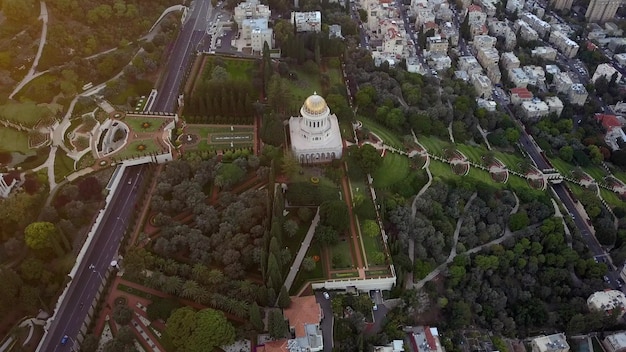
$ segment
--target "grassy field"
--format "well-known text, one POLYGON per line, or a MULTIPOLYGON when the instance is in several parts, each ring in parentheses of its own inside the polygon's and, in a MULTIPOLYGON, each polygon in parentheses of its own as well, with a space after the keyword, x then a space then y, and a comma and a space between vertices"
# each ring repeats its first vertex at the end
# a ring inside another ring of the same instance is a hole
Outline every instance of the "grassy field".
POLYGON ((381 235, 374 237, 367 236, 362 234, 361 238, 362 240, 367 262, 369 266, 384 264, 377 261, 376 260, 377 253, 382 252, 381 235))
POLYGON ((392 186, 392 185, 405 179, 408 175, 410 170, 409 167, 409 159, 405 156, 388 152, 383 159, 382 165, 376 170, 372 176, 374 180, 373 184, 375 188, 386 188, 392 186))
POLYGON ((339 269, 352 268, 353 266, 351 244, 348 239, 341 239, 338 243, 330 248, 331 258, 331 262, 334 269, 339 269), (339 260, 336 261, 334 259, 336 255, 339 260))
POLYGON ((620 180, 625 183, 626 183, 626 173, 620 171, 616 171, 614 169, 612 173, 614 177, 620 180))
POLYGON ((127 124, 132 131, 141 133, 148 132, 155 132, 161 129, 163 123, 169 119, 153 117, 139 118, 131 117, 127 117, 122 121, 127 124), (143 124, 148 122, 149 126, 145 127, 144 128, 143 124))
POLYGON ((27 126, 34 126, 40 118, 50 117, 51 113, 47 108, 39 106, 31 102, 25 103, 9 103, 4 105, 0 105, 0 117, 17 123, 21 123, 27 126))
MULTIPOLYGON (((553 158, 549 160, 555 168, 563 175, 568 177, 572 177, 572 171, 576 169, 576 166, 563 160, 559 158, 553 158)), ((604 177, 608 175, 601 167, 593 165, 589 165, 581 169, 598 182, 603 182, 604 177)))
POLYGON ((114 158, 119 159, 125 159, 147 155, 154 152, 161 152, 161 147, 156 144, 152 139, 147 139, 143 140, 136 140, 130 143, 120 152, 113 155, 114 158), (139 145, 144 145, 145 147, 143 151, 138 150, 139 145))
POLYGON ((604 177, 608 176, 608 174, 605 170, 598 166, 594 165, 591 165, 581 168, 598 182, 603 182, 604 178, 604 177))
POLYGON ((469 161, 478 164, 485 164, 482 158, 485 155, 489 152, 487 149, 481 146, 471 146, 463 144, 456 144, 456 148, 467 157, 469 161))
MULTIPOLYGON (((116 95, 112 98, 111 103, 118 105, 124 105, 128 103, 131 99, 136 98, 142 96, 148 96, 154 86, 154 83, 149 81, 143 80, 139 80, 133 84, 128 84, 125 90, 116 95)), ((140 110, 142 110, 145 104, 145 100, 143 105, 141 105, 140 110)), ((137 107, 132 105, 131 110, 133 110, 137 107)))
POLYGON ((13 152, 19 152, 23 154, 30 154, 33 152, 29 152, 28 143, 28 137, 27 133, 18 131, 10 128, 0 127, 0 151, 13 152))
POLYGON ((600 193, 603 199, 608 203, 611 208, 619 207, 623 207, 624 205, 624 201, 622 201, 619 197, 617 193, 608 190, 603 188, 600 188, 600 193))
POLYGON ((402 142, 396 133, 390 131, 386 128, 374 121, 368 118, 361 116, 357 116, 357 119, 362 122, 364 127, 377 135, 382 139, 385 144, 401 150, 404 149, 402 142))
POLYGON ((428 153, 435 155, 442 156, 444 154, 443 150, 449 146, 453 146, 451 142, 442 140, 436 137, 430 137, 420 136, 418 139, 419 143, 423 145, 427 149, 428 153))
POLYGON ((510 153, 506 153, 498 151, 493 151, 494 156, 499 160, 505 164, 509 170, 512 170, 516 171, 521 172, 520 164, 522 164, 526 160, 518 152, 510 153))
POLYGON ((306 99, 315 92, 322 95, 322 88, 319 74, 311 74, 298 67, 292 67, 291 71, 295 72, 297 76, 297 80, 284 80, 289 83, 289 90, 291 95, 289 99, 294 106, 290 108, 298 110, 306 99))
MULTIPOLYGON (((245 59, 238 59, 234 58, 220 57, 219 59, 224 62, 226 71, 231 79, 236 80, 250 80, 249 70, 252 69, 255 63, 253 60, 245 59)), ((211 72, 207 71, 212 68, 212 65, 207 65, 203 76, 207 77, 211 77, 211 72)), ((210 57, 206 60, 216 60, 210 57)))
POLYGON ((58 182, 63 181, 64 177, 70 174, 74 171, 74 160, 67 156, 64 150, 60 148, 56 151, 54 167, 55 181, 58 182))

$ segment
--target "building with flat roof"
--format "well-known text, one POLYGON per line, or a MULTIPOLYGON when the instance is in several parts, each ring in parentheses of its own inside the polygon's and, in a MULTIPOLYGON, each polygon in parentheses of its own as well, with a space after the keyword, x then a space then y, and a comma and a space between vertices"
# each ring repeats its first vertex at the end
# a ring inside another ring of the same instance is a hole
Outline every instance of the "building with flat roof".
POLYGON ((510 91, 510 100, 513 105, 519 105, 523 102, 527 101, 531 101, 533 98, 533 94, 526 88, 512 88, 510 91))
POLYGON ((499 51, 495 48, 481 48, 477 50, 477 59, 483 68, 488 69, 489 67, 496 66, 497 68, 500 58, 499 51))
POLYGON ((616 82, 620 81, 622 77, 622 74, 614 68, 611 64, 605 63, 597 66, 596 70, 593 75, 591 79, 591 80, 594 84, 598 78, 599 79, 601 77, 605 77, 607 81, 609 81, 610 82, 614 74, 616 74, 616 82))
POLYGON ((556 60, 557 52, 558 51, 551 47, 541 46, 539 46, 534 49, 531 50, 531 56, 534 57, 538 57, 542 59, 552 61, 556 60))
POLYGON ((444 351, 441 345, 437 328, 432 328, 428 326, 422 327, 414 327, 409 333, 409 338, 413 351, 418 352, 442 352, 444 351))
POLYGON ((544 100, 548 106, 549 108, 549 112, 551 113, 555 113, 559 118, 563 110, 564 106, 563 102, 557 97, 556 96, 552 96, 550 97, 546 97, 544 100))
POLYGON ((538 34, 541 38, 551 31, 551 26, 546 22, 542 20, 534 14, 528 12, 524 12, 520 17, 523 21, 529 24, 538 34))
POLYGON ((569 352, 570 347, 566 340, 566 336, 562 333, 546 336, 542 336, 532 339, 531 344, 532 348, 532 352, 569 352))
POLYGON ((602 343, 605 348, 607 352, 626 352, 626 332, 622 332, 616 333, 606 336, 602 343))
POLYGON ((570 91, 568 93, 568 98, 570 102, 571 103, 575 105, 582 106, 584 105, 587 99, 588 95, 588 93, 584 85, 579 83, 575 83, 577 84, 572 84, 570 91))
POLYGON ((570 10, 572 6, 573 0, 551 0, 550 2, 556 10, 570 10))
POLYGON ((512 52, 506 52, 501 55, 500 62, 502 66, 503 69, 507 70, 520 67, 520 61, 518 57, 512 52))
POLYGON ((521 107, 522 112, 528 122, 534 122, 538 121, 542 117, 547 116, 550 112, 548 105, 543 101, 536 99, 531 100, 533 101, 526 101, 522 102, 521 107))
POLYGON ((374 352, 404 352, 404 341, 402 340, 393 340, 391 343, 385 346, 374 346, 374 352))
POLYGON ((533 29, 529 24, 522 20, 518 19, 515 23, 515 28, 516 30, 519 34, 521 38, 527 41, 532 41, 537 40, 539 39, 539 35, 536 30, 533 29))
POLYGON ((459 70, 466 71, 469 76, 470 74, 470 76, 475 73, 481 73, 482 71, 482 67, 481 67, 479 62, 478 61, 474 56, 469 55, 467 56, 462 56, 458 58, 458 66, 459 70))
POLYGON ((623 316, 626 305, 626 297, 623 292, 615 290, 606 290, 604 291, 599 291, 592 294, 587 300, 588 308, 595 311, 603 311, 611 315, 614 310, 618 310, 619 317, 623 316))
POLYGON ((588 6, 587 10, 585 14, 585 18, 590 22, 602 22, 614 19, 616 13, 618 9, 622 4, 622 0, 591 0, 588 6))
POLYGON ((257 0, 248 0, 238 4, 234 9, 234 14, 233 19, 238 25, 242 24, 244 19, 250 19, 263 18, 267 20, 271 17, 271 11, 268 6, 262 4, 257 0))
POLYGON ((515 68, 508 70, 508 77, 511 82, 516 87, 526 88, 529 82, 528 78, 524 70, 520 68, 515 68))
POLYGON ((565 33, 558 31, 554 31, 550 34, 549 41, 552 44, 564 55, 569 58, 574 58, 577 54, 579 49, 579 45, 574 41, 569 38, 565 33))
POLYGON ((323 339, 322 332, 319 325, 323 317, 323 312, 320 305, 316 300, 316 296, 295 297, 291 297, 291 303, 289 307, 283 310, 283 314, 288 321, 290 331, 295 340, 295 344, 306 351, 314 352, 323 350, 323 339))
POLYGON ((488 98, 491 97, 492 91, 492 83, 490 79, 486 76, 482 74, 475 73, 470 76, 471 82, 476 90, 478 97, 488 98))
POLYGON ((495 37, 487 35, 478 35, 473 38, 473 47, 477 50, 481 49, 482 48, 484 49, 495 48, 496 42, 497 44, 497 40, 495 37))
POLYGON ((320 11, 315 11, 311 12, 291 12, 291 23, 294 23, 294 18, 295 20, 296 32, 320 32, 322 20, 320 11))

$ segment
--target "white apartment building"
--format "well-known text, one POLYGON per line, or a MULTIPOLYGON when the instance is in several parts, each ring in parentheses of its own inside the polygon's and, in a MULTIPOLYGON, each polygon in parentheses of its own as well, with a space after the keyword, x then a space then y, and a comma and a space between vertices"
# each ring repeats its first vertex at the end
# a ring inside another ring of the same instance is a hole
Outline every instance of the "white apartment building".
POLYGON ((568 72, 562 72, 553 76, 553 83, 555 87, 557 93, 568 94, 572 87, 573 83, 573 82, 568 72))
POLYGON ((440 35, 447 40, 452 47, 454 47, 458 46, 459 38, 459 34, 457 29, 450 22, 446 22, 441 26, 440 31, 440 35))
POLYGON ((532 339, 531 344, 532 352, 570 352, 570 347, 566 340, 566 336, 562 333, 546 336, 542 336, 532 339))
POLYGON ((626 46, 626 38, 611 38, 608 44, 608 48, 613 52, 617 52, 620 47, 626 46))
POLYGON ((437 71, 440 71, 449 69, 452 65, 450 57, 448 55, 440 54, 432 54, 428 59, 428 65, 433 69, 437 71))
POLYGON ((508 13, 516 13, 521 12, 523 8, 525 3, 524 0, 508 0, 506 4, 505 11, 508 13))
POLYGON ((564 106, 563 102, 557 97, 556 96, 552 96, 550 97, 546 97, 544 100, 548 106, 549 108, 549 112, 551 113, 555 113, 559 118, 563 110, 564 106))
POLYGON ((499 84, 501 81, 501 73, 497 65, 493 66, 491 66, 486 69, 487 75, 487 77, 491 80, 493 84, 499 84))
POLYGON ((489 34, 493 36, 503 36, 505 35, 507 30, 510 30, 505 21, 500 21, 495 18, 491 18, 487 20, 487 25, 489 30, 489 34))
POLYGON ((617 63, 623 66, 624 65, 626 65, 626 53, 618 53, 620 54, 615 54, 613 57, 617 63))
POLYGON ((495 47, 497 40, 496 38, 488 35, 478 35, 473 38, 473 47, 477 50, 482 49, 495 48, 495 47))
POLYGON ((271 17, 271 11, 268 6, 262 4, 257 0, 248 0, 237 5, 234 9, 234 20, 238 25, 242 25, 244 19, 254 19, 263 18, 267 20, 271 17))
POLYGON ((447 40, 442 38, 440 35, 435 35, 437 36, 428 37, 426 41, 428 55, 437 54, 447 54, 449 44, 447 40))
POLYGON ((458 62, 458 69, 466 72, 470 77, 474 74, 479 74, 483 72, 482 68, 479 63, 474 56, 463 56, 459 57, 458 62))
POLYGON ((570 102, 571 103, 575 105, 582 106, 584 105, 587 99, 588 95, 588 93, 584 85, 579 83, 575 83, 577 84, 572 84, 571 88, 568 94, 568 98, 570 102))
POLYGON ((554 65, 549 64, 545 66, 545 70, 546 74, 550 74, 554 76, 555 75, 561 72, 561 71, 559 67, 560 66, 554 65))
POLYGON ((443 21, 447 21, 449 22, 453 20, 454 16, 454 12, 448 7, 446 2, 446 4, 439 5, 439 7, 435 12, 435 16, 436 20, 443 21))
POLYGON ((476 98, 476 101, 478 108, 482 108, 488 111, 492 112, 496 111, 497 105, 495 101, 486 99, 478 98, 476 98))
POLYGON ((557 52, 558 51, 551 47, 541 46, 539 46, 534 49, 531 50, 531 56, 534 57, 538 57, 545 60, 554 61, 556 60, 557 52))
POLYGON ((537 32, 530 25, 524 21, 518 19, 515 23, 515 27, 520 36, 523 40, 530 41, 538 40, 539 36, 537 32))
POLYGON ((612 78, 615 73, 617 75, 616 82, 620 81, 622 77, 622 74, 617 71, 611 64, 605 63, 597 66, 596 70, 593 75, 591 79, 591 80, 594 84, 598 78, 599 79, 601 77, 605 77, 607 81, 611 81, 612 78))
POLYGON ((529 84, 537 86, 545 84, 545 72, 542 67, 532 65, 528 65, 523 67, 524 70, 526 74, 529 79, 529 84))
POLYGON ((606 22, 604 25, 606 33, 611 36, 621 37, 623 34, 623 30, 616 24, 612 22, 606 22))
POLYGON ((607 290, 603 291, 599 291, 594 293, 587 299, 587 303, 590 310, 597 311, 603 311, 609 314, 614 310, 618 310, 619 314, 619 317, 623 316, 626 305, 626 297, 623 292, 615 290, 607 290))
POLYGON ((492 83, 490 79, 486 76, 481 74, 476 73, 471 75, 471 81, 476 91, 478 96, 486 99, 491 97, 492 91, 492 83))
POLYGON ((430 7, 418 7, 415 12, 416 16, 415 24, 416 28, 420 28, 422 26, 426 23, 431 22, 435 22, 436 18, 435 14, 433 10, 433 7, 429 6, 430 7))
POLYGON ((521 106, 522 114, 526 117, 527 121, 538 121, 542 117, 547 116, 550 112, 548 105, 543 101, 535 99, 531 101, 526 101, 522 102, 521 106))
POLYGON ((254 52, 263 52, 264 44, 267 42, 270 49, 273 48, 273 30, 269 28, 254 28, 251 32, 251 47, 254 52))
POLYGON ((579 45, 568 37, 562 32, 558 31, 554 31, 550 34, 549 41, 552 44, 564 55, 569 58, 574 58, 577 54, 579 49, 579 45))
POLYGON ((486 20, 487 18, 486 14, 482 11, 481 7, 475 4, 473 4, 468 7, 467 16, 469 16, 468 22, 470 25, 475 24, 482 26, 485 25, 486 20))
POLYGON ((516 55, 512 52, 506 52, 501 55, 500 62, 503 69, 507 70, 520 67, 520 61, 516 55))
POLYGON ((520 68, 513 68, 508 70, 508 77, 511 82, 515 87, 522 88, 526 88, 529 82, 529 80, 524 70, 520 68))
POLYGON ((482 10, 486 13, 488 17, 492 17, 495 16, 496 12, 496 8, 495 4, 496 2, 500 2, 500 0, 476 0, 478 4, 482 7, 482 10))
MULTIPOLYGON (((256 19, 244 19, 240 25, 241 29, 241 38, 245 40, 250 41, 251 39, 253 30, 259 30, 268 29, 268 21, 263 18, 258 18, 256 19)), ((271 49, 271 44, 270 47, 271 49)))
POLYGON ((551 2, 556 10, 570 10, 573 2, 573 0, 551 0, 551 2))
POLYGON ((400 31, 397 26, 387 28, 382 44, 383 52, 395 54, 397 56, 401 56, 403 53, 407 43, 406 40, 406 36, 403 31, 400 31))
POLYGON ((585 14, 585 18, 590 22, 602 22, 614 19, 616 12, 623 2, 622 0, 591 0, 588 6, 587 10, 585 14))
POLYGON ((622 352, 626 351, 626 332, 619 332, 606 336, 602 343, 605 348, 607 352, 622 352))
POLYGON ((497 67, 499 62, 499 54, 497 49, 493 48, 479 48, 477 54, 477 59, 482 66, 482 67, 486 69, 493 66, 497 67))
POLYGON ((320 11, 314 11, 312 12, 291 12, 291 23, 294 23, 295 19, 296 32, 320 32, 322 20, 320 11))
POLYGON ((537 32, 540 37, 543 37, 550 32, 551 28, 550 24, 542 20, 535 15, 531 13, 526 12, 521 15, 520 18, 527 23, 537 32))

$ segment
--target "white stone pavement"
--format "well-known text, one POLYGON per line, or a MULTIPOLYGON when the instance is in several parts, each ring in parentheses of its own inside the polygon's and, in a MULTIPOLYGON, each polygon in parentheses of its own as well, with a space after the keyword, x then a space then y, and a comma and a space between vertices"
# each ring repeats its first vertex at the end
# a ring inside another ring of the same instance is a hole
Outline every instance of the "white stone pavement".
POLYGON ((284 284, 285 288, 289 291, 298 272, 302 262, 307 252, 313 238, 314 233, 318 223, 320 219, 319 212, 319 207, 305 237, 293 263, 288 274, 284 284))

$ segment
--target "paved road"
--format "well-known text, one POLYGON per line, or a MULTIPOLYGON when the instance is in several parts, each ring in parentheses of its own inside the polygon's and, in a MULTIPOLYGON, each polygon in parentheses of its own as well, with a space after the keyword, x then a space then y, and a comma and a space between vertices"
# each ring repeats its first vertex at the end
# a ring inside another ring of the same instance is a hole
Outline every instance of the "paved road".
POLYGON ((316 301, 320 304, 324 315, 324 317, 320 325, 324 342, 324 352, 331 352, 333 349, 333 332, 334 316, 332 312, 331 299, 326 300, 323 296, 323 292, 317 291, 319 292, 315 292, 316 301))
POLYGON ((320 219, 319 212, 319 208, 318 208, 314 218, 297 254, 295 259, 286 278, 284 285, 287 291, 289 291, 298 272, 304 258, 309 248, 315 232, 315 230, 320 219))
POLYGON ((171 48, 171 55, 166 66, 161 86, 157 88, 158 92, 152 111, 163 112, 172 112, 176 111, 177 103, 177 99, 180 93, 180 89, 184 79, 185 73, 191 62, 192 55, 205 35, 209 24, 213 15, 210 0, 194 0, 191 6, 184 24, 174 44, 171 48))
POLYGON ((144 179, 144 172, 147 166, 135 166, 127 168, 121 178, 118 188, 109 205, 91 244, 87 251, 79 269, 71 283, 66 297, 52 321, 45 340, 40 343, 38 350, 43 352, 54 351, 64 352, 71 351, 74 344, 80 328, 85 320, 90 306, 94 300, 103 278, 109 267, 112 260, 116 257, 119 244, 125 231, 137 198, 136 190, 144 179), (61 341, 64 335, 68 335, 70 339, 65 345, 61 345, 61 341))

